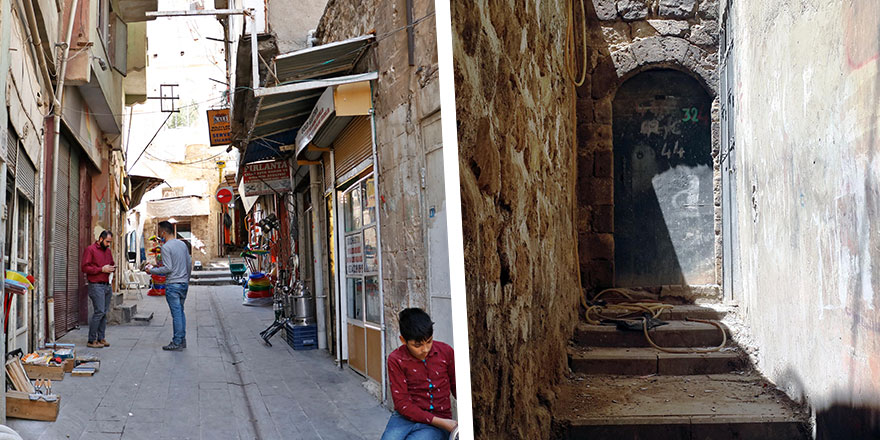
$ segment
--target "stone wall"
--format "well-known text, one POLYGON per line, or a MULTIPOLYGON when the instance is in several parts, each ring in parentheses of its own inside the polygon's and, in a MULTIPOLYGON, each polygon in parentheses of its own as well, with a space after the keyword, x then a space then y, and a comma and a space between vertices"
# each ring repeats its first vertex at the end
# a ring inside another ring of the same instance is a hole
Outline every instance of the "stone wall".
POLYGON ((760 349, 756 355, 757 367, 793 396, 804 398, 815 409, 818 438, 869 438, 877 435, 880 417, 880 207, 880 110, 880 4, 873 0, 840 1, 808 0, 796 4, 747 0, 735 2, 735 75, 736 199, 741 277, 735 281, 735 298, 743 304, 746 320, 760 349))
POLYGON ((313 0, 306 2, 266 1, 270 31, 275 35, 279 53, 286 53, 306 48, 308 43, 308 32, 316 28, 325 6, 326 0, 313 0), (284 23, 280 26, 273 26, 272 23, 284 23))
MULTIPOLYGON (((656 68, 670 68, 684 72, 699 80, 713 96, 717 90, 718 0, 586 0, 587 56, 587 73, 585 82, 577 91, 578 186, 578 237, 582 286, 589 290, 611 287, 614 282, 614 158, 612 140, 612 102, 619 86, 637 73, 656 68)), ((716 262, 715 284, 721 283, 720 182, 718 178, 717 111, 712 118, 713 143, 712 155, 715 160, 715 254, 716 262)), ((582 23, 576 6, 575 32, 580 39, 582 23)), ((576 46, 578 59, 583 59, 581 48, 576 46)))
POLYGON ((574 201, 574 91, 565 69, 565 0, 546 1, 528 7, 502 2, 452 2, 453 46, 460 162, 462 218, 466 279, 474 424, 477 438, 549 438, 551 421, 550 406, 554 398, 554 386, 567 370, 566 346, 575 324, 579 293, 573 217, 574 201))
POLYGON ((439 132, 438 116, 440 109, 434 1, 428 0, 413 0, 414 40, 414 65, 409 65, 406 25, 406 0, 330 0, 317 33, 322 44, 363 35, 374 30, 377 42, 356 70, 360 72, 377 71, 380 77, 373 85, 374 113, 378 167, 383 289, 384 303, 386 355, 399 346, 397 314, 406 307, 421 307, 431 314, 435 322, 435 337, 451 344, 451 323, 448 301, 434 301, 431 296, 432 283, 449 281, 430 277, 429 230, 434 219, 444 215, 445 205, 427 206, 431 191, 443 191, 442 168, 439 181, 430 177, 437 172, 428 167, 428 153, 438 152, 439 132), (435 207, 433 219, 428 212, 435 207))

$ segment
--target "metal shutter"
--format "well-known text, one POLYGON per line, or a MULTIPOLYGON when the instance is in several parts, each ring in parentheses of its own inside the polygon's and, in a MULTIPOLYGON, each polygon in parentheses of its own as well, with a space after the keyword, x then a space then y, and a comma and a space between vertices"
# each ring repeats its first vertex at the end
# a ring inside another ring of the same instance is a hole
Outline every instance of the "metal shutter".
POLYGON ((16 172, 16 162, 19 148, 18 137, 14 129, 10 126, 7 131, 7 157, 6 157, 8 173, 14 177, 16 172))
POLYGON ((80 158, 78 152, 71 150, 70 159, 70 182, 69 191, 70 197, 68 215, 69 215, 68 226, 67 279, 67 294, 68 298, 67 309, 67 318, 68 330, 78 325, 79 321, 80 262, 81 258, 79 238, 80 227, 80 158))
POLYGON ((25 197, 33 203, 35 203, 35 182, 36 184, 35 168, 24 152, 19 146, 20 150, 18 156, 19 158, 17 166, 18 172, 16 179, 16 184, 25 197))
POLYGON ((69 189, 70 159, 69 144, 63 137, 58 149, 58 186, 55 193, 55 205, 56 219, 53 232, 55 253, 53 262, 54 278, 53 282, 55 321, 55 331, 56 337, 60 337, 70 329, 67 322, 68 298, 67 292, 68 226, 69 189))
POLYGON ((336 179, 343 176, 372 155, 372 131, 369 116, 358 116, 353 119, 346 128, 342 131, 334 142, 336 175, 336 179))

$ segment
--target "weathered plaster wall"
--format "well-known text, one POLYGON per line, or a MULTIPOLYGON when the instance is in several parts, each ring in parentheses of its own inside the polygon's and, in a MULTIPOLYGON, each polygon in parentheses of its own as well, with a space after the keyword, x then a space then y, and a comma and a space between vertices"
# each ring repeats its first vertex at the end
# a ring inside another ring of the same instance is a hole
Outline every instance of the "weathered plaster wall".
POLYGON ((875 430, 880 399, 880 200, 880 74, 880 4, 872 0, 841 1, 807 0, 798 3, 745 0, 736 4, 736 126, 738 213, 744 314, 761 350, 756 355, 759 368, 795 396, 805 396, 817 411, 820 431, 829 424, 827 414, 850 416, 865 408, 874 412, 875 430))
POLYGON ((295 51, 307 47, 308 31, 316 28, 325 8, 327 0, 311 1, 305 2, 273 1, 267 1, 268 17, 270 31, 275 34, 279 52, 284 53, 295 51), (283 23, 274 27, 273 23, 283 23))
MULTIPOLYGON (((578 239, 582 285, 589 290, 613 286, 614 280, 614 157, 612 139, 612 103, 619 85, 637 73, 656 68, 670 68, 687 73, 702 83, 713 97, 717 90, 718 0, 586 0, 587 52, 587 74, 585 82, 577 91, 578 186, 578 239)), ((718 178, 718 148, 717 135, 713 135, 712 155, 715 159, 716 264, 715 283, 721 283, 720 182, 718 178)), ((580 39, 581 31, 578 6, 574 31, 580 39)), ((717 134, 717 113, 713 116, 712 133, 717 134)), ((581 48, 577 44, 578 59, 583 59, 581 48)))
POLYGON ((474 422, 477 438, 548 438, 550 431, 550 406, 554 398, 553 386, 567 370, 565 348, 577 319, 578 288, 573 215, 575 196, 573 185, 574 160, 574 91, 565 70, 566 1, 556 0, 525 4, 480 0, 452 3, 454 71, 456 88, 464 252, 465 260, 474 422))
MULTIPOLYGON (((377 42, 356 71, 376 70, 379 74, 373 92, 379 183, 383 290, 386 331, 386 355, 399 346, 397 314, 406 307, 421 307, 431 314, 435 322, 435 335, 451 344, 451 338, 438 335, 452 335, 448 301, 432 302, 430 291, 432 281, 429 277, 428 230, 431 221, 426 196, 428 192, 443 187, 442 176, 439 181, 431 179, 432 170, 427 170, 427 154, 436 148, 439 139, 432 135, 440 108, 434 2, 429 0, 413 0, 414 40, 414 65, 409 65, 406 26, 406 0, 330 0, 317 33, 322 43, 355 37, 374 31, 377 42)), ((434 205, 436 218, 446 206, 434 205)))

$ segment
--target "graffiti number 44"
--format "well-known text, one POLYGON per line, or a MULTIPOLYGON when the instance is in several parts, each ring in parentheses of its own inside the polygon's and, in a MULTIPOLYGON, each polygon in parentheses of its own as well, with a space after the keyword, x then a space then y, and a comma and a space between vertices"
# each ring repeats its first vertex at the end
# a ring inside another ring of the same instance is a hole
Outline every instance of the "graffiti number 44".
POLYGON ((676 141, 673 147, 670 149, 668 144, 664 144, 661 150, 661 155, 666 157, 666 158, 671 160, 673 155, 677 155, 680 159, 683 158, 685 151, 679 147, 679 143, 680 142, 676 141))
POLYGON ((690 108, 683 108, 684 116, 682 120, 684 123, 689 121, 693 123, 698 123, 698 110, 695 106, 690 108))

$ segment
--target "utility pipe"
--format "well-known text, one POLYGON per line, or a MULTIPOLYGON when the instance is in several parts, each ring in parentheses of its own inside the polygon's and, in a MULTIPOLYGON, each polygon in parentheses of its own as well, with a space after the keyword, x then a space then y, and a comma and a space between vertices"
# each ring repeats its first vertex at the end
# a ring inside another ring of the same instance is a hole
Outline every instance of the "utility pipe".
POLYGON ((312 244, 312 251, 314 278, 314 293, 316 301, 316 309, 318 333, 318 348, 322 350, 326 350, 327 344, 325 295, 324 291, 322 258, 323 250, 320 216, 322 201, 320 180, 318 174, 320 168, 316 165, 310 165, 309 173, 310 177, 310 195, 312 202, 312 244))
MULTIPOLYGON (((375 106, 372 100, 373 93, 371 93, 371 98, 370 118, 372 135, 372 154, 371 158, 373 163, 374 187, 376 202, 377 261, 379 269, 378 283, 380 304, 384 304, 384 286, 382 269, 383 265, 382 248, 381 217, 382 211, 380 201, 380 175, 377 151, 377 135, 375 117, 375 106)), ((384 310, 383 306, 383 311, 380 315, 381 323, 380 321, 381 347, 382 359, 386 359, 386 323, 384 310)), ((387 385, 386 381, 387 373, 387 362, 382 362, 382 401, 385 402, 387 398, 387 385)), ((371 81, 371 92, 372 92, 373 83, 371 81)))
POLYGON ((334 234, 336 247, 336 251, 334 260, 335 266, 334 275, 336 279, 335 286, 336 308, 335 306, 337 343, 336 342, 337 361, 340 368, 343 367, 343 357, 342 350, 344 337, 343 332, 342 320, 343 316, 342 312, 341 277, 341 272, 340 267, 345 263, 339 259, 344 258, 342 252, 342 243, 344 238, 340 239, 339 234, 340 228, 337 228, 341 217, 339 211, 336 191, 335 164, 335 151, 331 149, 330 154, 331 167, 330 178, 330 191, 334 222, 327 226, 334 228, 334 234))
MULTIPOLYGON (((58 162, 61 122, 63 103, 63 89, 72 32, 79 0, 72 0, 69 21, 64 42, 62 48, 62 52, 59 62, 60 66, 58 72, 56 89, 54 97, 54 132, 52 165, 53 169, 52 178, 52 189, 49 203, 50 215, 50 229, 49 262, 47 270, 47 279, 54 284, 55 271, 54 264, 56 253, 56 245, 57 231, 55 227, 58 213, 55 204, 58 188, 58 162)), ((49 329, 54 328, 54 307, 50 307, 49 312, 49 329)), ((48 289, 48 296, 54 304, 54 289, 48 289)), ((49 340, 55 342, 55 331, 49 331, 49 340)))

